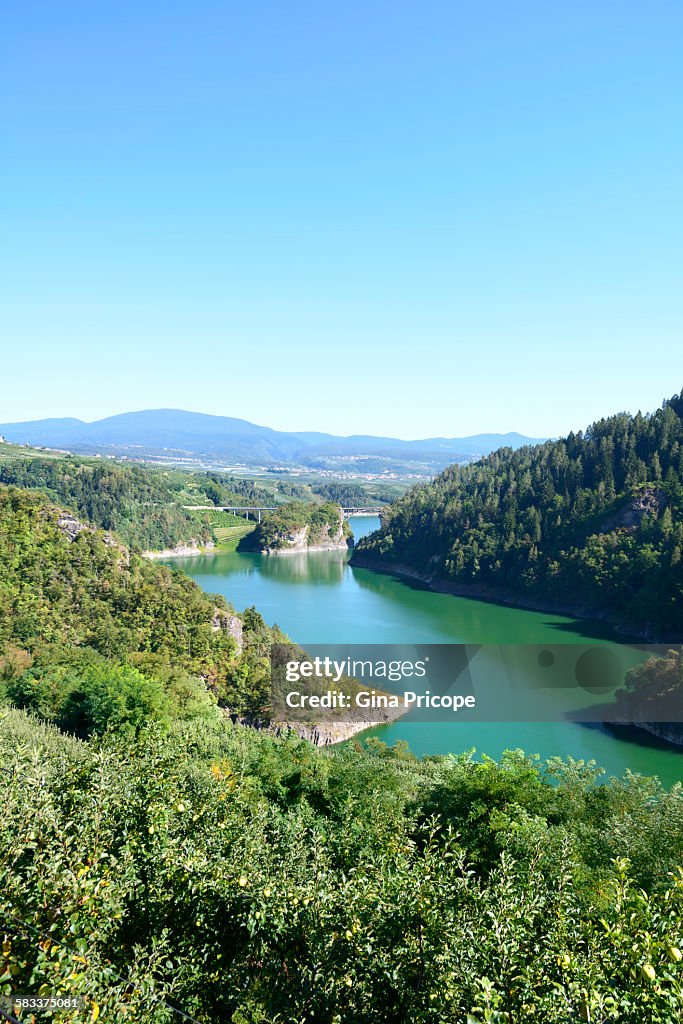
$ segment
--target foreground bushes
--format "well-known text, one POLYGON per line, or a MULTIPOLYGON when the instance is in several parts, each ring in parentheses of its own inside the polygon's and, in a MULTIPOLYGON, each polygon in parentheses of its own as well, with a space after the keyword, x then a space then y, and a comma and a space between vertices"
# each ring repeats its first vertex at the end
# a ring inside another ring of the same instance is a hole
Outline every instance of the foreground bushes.
POLYGON ((54 1017, 66 1021, 163 1021, 175 1019, 164 1000, 203 1022, 450 1022, 671 1022, 680 1019, 683 880, 675 865, 683 862, 683 799, 678 788, 666 795, 652 780, 631 779, 600 786, 592 770, 572 764, 541 769, 518 753, 497 764, 450 757, 420 763, 384 750, 323 753, 296 739, 275 740, 248 730, 208 721, 178 725, 84 743, 15 711, 5 711, 0 730, 4 819, 11 839, 0 851, 0 910, 5 931, 0 982, 6 991, 58 991, 88 995, 87 1008, 54 1017))

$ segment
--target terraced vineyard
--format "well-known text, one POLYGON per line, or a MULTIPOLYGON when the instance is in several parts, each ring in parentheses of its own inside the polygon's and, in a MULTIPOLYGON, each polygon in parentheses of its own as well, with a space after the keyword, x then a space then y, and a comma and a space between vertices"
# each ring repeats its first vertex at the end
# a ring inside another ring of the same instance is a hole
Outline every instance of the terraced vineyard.
POLYGON ((242 537, 251 532, 257 524, 252 520, 248 520, 243 516, 217 509, 198 511, 193 513, 198 523, 208 524, 216 538, 217 544, 222 548, 232 549, 242 537))

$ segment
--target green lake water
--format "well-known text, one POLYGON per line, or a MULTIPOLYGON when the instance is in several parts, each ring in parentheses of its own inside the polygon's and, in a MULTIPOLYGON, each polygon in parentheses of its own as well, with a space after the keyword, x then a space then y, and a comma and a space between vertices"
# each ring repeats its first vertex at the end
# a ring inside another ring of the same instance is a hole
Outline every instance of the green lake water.
MULTIPOLYGON (((547 644, 611 642, 609 630, 602 625, 555 614, 522 610, 471 599, 434 593, 393 576, 350 567, 346 551, 328 551, 269 556, 236 552, 177 559, 167 563, 186 572, 208 592, 223 594, 239 612, 253 604, 269 623, 276 623, 298 644, 389 643, 547 644)), ((544 759, 555 755, 594 760, 612 776, 628 771, 658 775, 667 786, 682 778, 683 754, 641 734, 616 734, 598 725, 584 725, 572 722, 503 723, 413 722, 405 719, 364 732, 363 736, 376 735, 388 743, 406 739, 415 755, 455 753, 472 748, 496 758, 506 749, 521 748, 544 759)), ((355 518, 351 523, 356 539, 378 527, 377 518, 355 518)))

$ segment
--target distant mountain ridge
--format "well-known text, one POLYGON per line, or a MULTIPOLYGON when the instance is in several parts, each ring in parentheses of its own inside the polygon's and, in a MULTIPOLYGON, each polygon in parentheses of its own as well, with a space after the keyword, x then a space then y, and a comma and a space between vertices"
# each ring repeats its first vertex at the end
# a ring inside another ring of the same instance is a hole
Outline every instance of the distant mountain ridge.
POLYGON ((366 435, 339 436, 318 432, 288 432, 257 425, 243 419, 169 409, 159 409, 119 414, 89 423, 75 418, 59 418, 0 424, 0 432, 9 442, 64 449, 82 453, 96 452, 142 457, 180 457, 253 466, 296 466, 326 470, 337 468, 398 471, 435 472, 454 462, 466 462, 504 446, 516 448, 544 440, 526 437, 515 432, 504 434, 479 434, 458 438, 430 438, 412 441, 366 435))

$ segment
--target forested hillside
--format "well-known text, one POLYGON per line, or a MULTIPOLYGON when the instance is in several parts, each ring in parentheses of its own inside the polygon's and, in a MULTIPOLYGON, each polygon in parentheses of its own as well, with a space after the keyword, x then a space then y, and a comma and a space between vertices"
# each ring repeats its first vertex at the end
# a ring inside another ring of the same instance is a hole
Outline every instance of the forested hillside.
POLYGON ((92 731, 86 723, 106 715, 106 708, 125 692, 131 708, 118 710, 138 722, 182 713, 183 706, 205 711, 218 700, 235 711, 259 711, 269 700, 269 645, 274 635, 252 608, 239 618, 222 597, 206 595, 189 577, 131 553, 110 536, 85 526, 38 494, 0 486, 0 649, 7 693, 13 702, 68 726, 84 719, 76 732, 92 731))
POLYGON ((0 484, 41 490, 96 526, 115 533, 127 544, 139 550, 156 550, 171 548, 194 539, 201 543, 217 539, 212 516, 198 512, 190 513, 183 505, 250 506, 277 506, 294 500, 320 506, 332 501, 340 504, 360 506, 371 503, 392 501, 398 486, 364 485, 331 481, 306 483, 283 479, 257 481, 214 472, 194 472, 92 458, 34 452, 7 444, 0 444, 0 484))
POLYGON ((502 449, 472 465, 450 467, 430 484, 415 488, 384 512, 381 529, 359 543, 353 562, 378 567, 406 566, 428 578, 490 596, 609 617, 648 637, 673 640, 683 638, 683 397, 678 394, 651 415, 618 415, 598 421, 583 433, 516 451, 502 449))
POLYGON ((140 550, 151 550, 171 547, 194 538, 203 543, 213 538, 210 520, 198 513, 192 514, 182 507, 186 504, 229 505, 272 505, 285 500, 291 493, 297 496, 304 490, 299 486, 285 483, 277 485, 283 491, 280 496, 250 480, 241 480, 215 473, 193 473, 120 463, 109 460, 69 456, 58 458, 39 455, 4 444, 0 450, 0 484, 37 489, 68 506, 79 515, 104 530, 116 532, 124 542, 140 550))
POLYGON ((327 482, 311 484, 312 491, 323 500, 334 502, 345 507, 360 507, 379 504, 386 505, 405 492, 407 486, 401 482, 395 481, 384 483, 377 481, 365 481, 361 484, 339 480, 334 480, 327 482))

